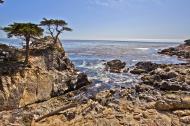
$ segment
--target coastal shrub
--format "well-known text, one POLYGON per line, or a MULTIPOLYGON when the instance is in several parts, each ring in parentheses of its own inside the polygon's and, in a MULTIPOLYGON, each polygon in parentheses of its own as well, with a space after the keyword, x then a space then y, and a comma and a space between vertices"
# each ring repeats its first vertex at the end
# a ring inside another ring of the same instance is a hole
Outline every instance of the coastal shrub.
POLYGON ((186 40, 185 41, 185 45, 186 45, 190 46, 190 39, 186 40))

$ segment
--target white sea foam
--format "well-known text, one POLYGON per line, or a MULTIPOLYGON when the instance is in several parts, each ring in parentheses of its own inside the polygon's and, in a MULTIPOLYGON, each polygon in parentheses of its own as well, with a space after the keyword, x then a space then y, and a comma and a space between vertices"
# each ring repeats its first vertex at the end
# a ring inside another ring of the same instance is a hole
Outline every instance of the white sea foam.
POLYGON ((97 83, 96 85, 95 83, 95 87, 100 87, 101 85, 101 83, 97 83))
POLYGON ((136 48, 134 49, 141 50, 145 51, 149 49, 150 48, 136 48))

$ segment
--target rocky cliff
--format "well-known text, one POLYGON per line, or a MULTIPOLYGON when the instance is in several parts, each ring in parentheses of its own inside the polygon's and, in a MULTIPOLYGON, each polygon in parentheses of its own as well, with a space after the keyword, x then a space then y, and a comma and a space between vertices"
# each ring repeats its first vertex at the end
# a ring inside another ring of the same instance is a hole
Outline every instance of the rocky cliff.
MULTIPOLYGON (((51 38, 45 38, 33 43, 38 43, 38 46, 31 45, 30 55, 31 53, 30 60, 30 64, 26 66, 19 62, 2 62, 0 66, 0 111, 13 109, 23 107, 30 104, 47 100, 52 97, 61 95, 73 90, 77 89, 90 83, 89 82, 86 75, 82 73, 77 72, 77 71, 72 63, 66 55, 61 45, 57 46, 53 45, 51 38)), ((22 52, 22 50, 19 51, 22 52)))

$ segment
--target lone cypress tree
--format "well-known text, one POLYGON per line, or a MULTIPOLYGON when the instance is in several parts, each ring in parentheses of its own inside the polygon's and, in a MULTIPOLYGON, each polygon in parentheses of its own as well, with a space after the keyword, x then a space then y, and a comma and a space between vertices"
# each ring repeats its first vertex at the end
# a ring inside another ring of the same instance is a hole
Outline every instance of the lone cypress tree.
POLYGON ((32 39, 36 37, 42 36, 43 34, 43 29, 38 26, 38 25, 30 23, 12 23, 14 24, 10 24, 9 26, 3 28, 2 30, 6 31, 9 38, 14 36, 17 37, 18 37, 25 41, 26 44, 25 49, 25 61, 23 61, 27 64, 28 64, 29 54, 29 44, 31 40, 32 39))
POLYGON ((59 36, 59 35, 65 31, 72 31, 72 29, 66 26, 68 25, 64 20, 50 19, 42 18, 44 19, 40 22, 40 26, 45 26, 47 27, 47 31, 49 31, 46 33, 50 34, 54 41, 54 45, 55 44, 58 42, 59 36))

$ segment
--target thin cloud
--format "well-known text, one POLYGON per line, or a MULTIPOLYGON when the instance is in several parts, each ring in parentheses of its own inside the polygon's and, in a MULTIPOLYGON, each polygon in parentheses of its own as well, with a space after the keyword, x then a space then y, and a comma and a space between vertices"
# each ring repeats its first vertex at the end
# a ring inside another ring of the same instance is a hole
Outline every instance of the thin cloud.
POLYGON ((125 0, 91 0, 91 3, 94 4, 102 6, 106 6, 111 7, 115 5, 117 5, 124 1, 125 0))
POLYGON ((130 5, 135 2, 136 3, 142 3, 151 2, 157 4, 163 4, 161 3, 165 0, 90 0, 88 1, 92 4, 94 4, 107 7, 114 7, 120 5, 130 5))

